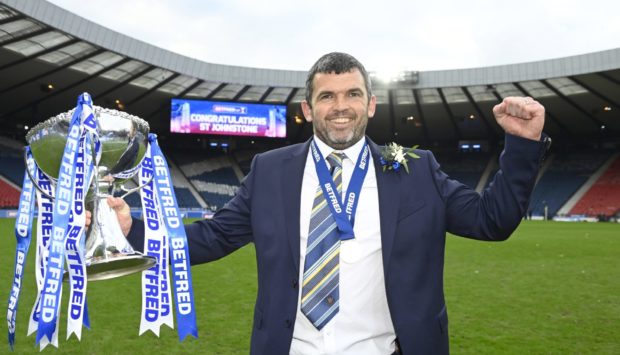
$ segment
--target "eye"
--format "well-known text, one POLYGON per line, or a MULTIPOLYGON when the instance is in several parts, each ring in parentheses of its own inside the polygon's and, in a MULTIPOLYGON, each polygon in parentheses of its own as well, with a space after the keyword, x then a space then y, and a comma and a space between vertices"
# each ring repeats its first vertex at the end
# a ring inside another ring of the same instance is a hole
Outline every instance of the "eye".
POLYGON ((348 94, 352 97, 361 97, 362 95, 363 94, 359 91, 353 91, 348 94))
POLYGON ((318 96, 318 100, 326 100, 331 99, 333 95, 330 93, 323 93, 318 96))

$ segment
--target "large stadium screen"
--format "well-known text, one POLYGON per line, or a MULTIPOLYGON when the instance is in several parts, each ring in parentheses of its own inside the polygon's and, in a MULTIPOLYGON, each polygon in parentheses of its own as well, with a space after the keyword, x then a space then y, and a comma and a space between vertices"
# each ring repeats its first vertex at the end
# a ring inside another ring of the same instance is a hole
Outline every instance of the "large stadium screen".
POLYGON ((200 100, 172 99, 171 104, 171 118, 170 131, 174 133, 188 133, 261 137, 271 137, 282 138, 286 137, 286 105, 256 104, 232 102, 223 102, 200 100))

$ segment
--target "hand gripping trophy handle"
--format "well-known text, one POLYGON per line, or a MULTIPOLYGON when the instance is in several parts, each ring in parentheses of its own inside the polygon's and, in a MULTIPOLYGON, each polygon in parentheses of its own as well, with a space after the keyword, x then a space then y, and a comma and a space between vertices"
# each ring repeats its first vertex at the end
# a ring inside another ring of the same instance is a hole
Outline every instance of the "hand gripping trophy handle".
MULTIPOLYGON (((135 251, 123 234, 115 212, 107 203, 106 199, 118 190, 126 192, 122 197, 139 190, 150 182, 129 190, 125 189, 121 184, 136 174, 146 151, 149 127, 147 122, 137 117, 122 112, 94 106, 102 148, 101 159, 92 159, 95 163, 94 178, 87 195, 86 205, 92 209, 92 222, 86 236, 84 255, 87 267, 87 276, 89 281, 109 279, 148 269, 156 263, 156 259, 135 251)), ((70 120, 73 110, 43 121, 29 131, 26 138, 31 147, 32 155, 40 168, 55 184, 61 160, 70 120)), ((36 180, 29 172, 29 176, 36 188, 49 198, 53 198, 39 187, 36 180)))

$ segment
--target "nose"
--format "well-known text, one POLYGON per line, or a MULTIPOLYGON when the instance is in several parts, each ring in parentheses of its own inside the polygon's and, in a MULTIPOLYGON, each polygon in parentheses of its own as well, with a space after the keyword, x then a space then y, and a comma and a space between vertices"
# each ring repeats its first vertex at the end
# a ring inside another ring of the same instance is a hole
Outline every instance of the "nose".
POLYGON ((337 95, 335 99, 334 106, 334 110, 339 111, 344 111, 348 109, 348 103, 345 96, 343 95, 337 95))

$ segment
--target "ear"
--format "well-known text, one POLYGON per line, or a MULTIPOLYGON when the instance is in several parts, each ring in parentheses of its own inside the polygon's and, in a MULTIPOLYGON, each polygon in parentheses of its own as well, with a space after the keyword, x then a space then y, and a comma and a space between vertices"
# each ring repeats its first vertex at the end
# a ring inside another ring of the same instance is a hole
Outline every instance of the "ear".
POLYGON ((368 107, 368 117, 371 118, 374 116, 376 109, 376 96, 374 95, 372 95, 369 102, 368 107))
POLYGON ((301 105, 304 116, 306 120, 306 121, 311 122, 313 121, 312 112, 312 110, 309 103, 308 104, 307 100, 302 100, 301 105))

